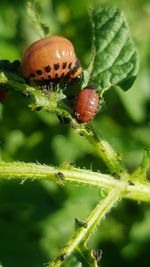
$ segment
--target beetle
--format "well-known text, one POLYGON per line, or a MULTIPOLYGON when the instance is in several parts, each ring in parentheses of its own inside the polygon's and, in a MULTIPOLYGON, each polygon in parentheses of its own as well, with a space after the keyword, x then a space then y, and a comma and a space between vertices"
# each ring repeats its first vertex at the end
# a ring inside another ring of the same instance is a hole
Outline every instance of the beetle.
POLYGON ((69 81, 75 80, 81 77, 83 71, 79 61, 76 56, 72 43, 67 39, 63 37, 59 36, 50 36, 41 39, 35 42, 28 47, 25 52, 23 56, 21 64, 21 68, 23 76, 26 80, 30 82, 34 81, 38 83, 39 82, 43 82, 58 80, 63 77, 67 77, 69 81))
POLYGON ((77 120, 78 121, 83 123, 87 123, 94 118, 97 112, 99 105, 99 97, 95 90, 93 88, 86 86, 88 87, 83 88, 83 90, 76 96, 75 100, 74 109, 74 113, 77 120))

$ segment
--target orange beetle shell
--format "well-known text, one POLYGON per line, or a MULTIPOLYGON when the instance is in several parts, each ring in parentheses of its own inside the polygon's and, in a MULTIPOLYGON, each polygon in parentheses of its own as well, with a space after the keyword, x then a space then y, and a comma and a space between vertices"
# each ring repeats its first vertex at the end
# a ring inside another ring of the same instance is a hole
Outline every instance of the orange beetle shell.
MULTIPOLYGON (((21 63, 22 75, 30 81, 33 80, 47 80, 51 79, 60 78, 67 75, 67 74, 72 72, 75 67, 77 60, 75 53, 74 48, 71 42, 67 39, 62 37, 57 36, 53 36, 49 37, 46 37, 33 43, 25 52, 21 63)), ((79 66, 81 68, 80 73, 82 72, 82 69, 80 65, 75 69, 79 70, 79 66)))
POLYGON ((95 90, 89 87, 85 87, 77 96, 75 100, 75 115, 78 121, 85 123, 87 123, 94 118, 97 112, 99 104, 99 97, 95 90))

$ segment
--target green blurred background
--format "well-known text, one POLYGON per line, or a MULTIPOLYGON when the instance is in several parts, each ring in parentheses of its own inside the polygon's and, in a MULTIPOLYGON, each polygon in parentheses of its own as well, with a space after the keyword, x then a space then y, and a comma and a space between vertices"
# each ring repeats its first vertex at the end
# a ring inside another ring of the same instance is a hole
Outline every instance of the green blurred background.
MULTIPOLYGON (((109 91, 105 96, 105 109, 97 115, 93 122, 94 126, 101 131, 102 135, 109 141, 116 150, 120 152, 129 171, 133 171, 141 162, 144 148, 150 146, 150 115, 149 111, 150 105, 150 21, 150 1, 146 0, 119 1, 61 0, 44 0, 37 3, 37 9, 42 21, 50 26, 50 33, 68 37, 73 43, 84 68, 88 67, 90 62, 91 40, 91 28, 88 15, 90 9, 95 3, 116 5, 123 10, 127 18, 136 44, 139 52, 140 64, 139 75, 132 89, 124 93, 117 91, 109 91)), ((2 182, 0 184, 0 264, 4 267, 40 267, 54 257, 74 230, 74 217, 83 219, 100 199, 100 194, 96 189, 79 186, 66 186, 62 188, 49 182, 29 182, 21 183, 17 181, 2 182)), ((27 106, 28 101, 18 91, 12 91, 8 100, 4 105, 0 105, 0 159, 7 161, 39 162, 51 165, 58 165, 64 162, 70 162, 77 166, 95 170, 108 171, 103 164, 95 155, 92 147, 81 137, 74 134, 72 130, 65 126, 60 124, 56 116, 43 112, 32 112, 27 106)), ((102 267, 113 266, 117 267, 132 266, 149 266, 150 238, 150 210, 148 205, 125 200, 115 208, 102 223, 89 243, 90 248, 100 248, 104 251, 101 263, 102 267)), ((34 41, 40 38, 39 31, 26 10, 27 0, 0 0, 0 59, 7 59, 11 61, 20 59, 25 48, 34 41)), ((73 257, 63 266, 78 266, 75 258, 73 257)))

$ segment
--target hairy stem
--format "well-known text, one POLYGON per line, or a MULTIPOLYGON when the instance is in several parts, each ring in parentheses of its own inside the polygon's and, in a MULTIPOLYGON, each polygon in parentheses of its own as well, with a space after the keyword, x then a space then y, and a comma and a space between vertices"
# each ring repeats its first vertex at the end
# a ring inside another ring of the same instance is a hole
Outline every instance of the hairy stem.
MULTIPOLYGON (((108 191, 115 187, 119 189, 122 197, 140 201, 150 201, 150 184, 147 182, 141 183, 143 182, 136 181, 131 185, 129 181, 121 180, 114 179, 114 177, 110 175, 94 172, 87 170, 78 169, 66 164, 60 167, 52 167, 45 165, 36 164, 20 162, 11 162, 7 163, 2 161, 0 163, 0 179, 22 179, 23 181, 28 180, 49 180, 64 184, 63 183, 67 182, 77 184, 83 184, 93 186, 99 188, 103 188, 108 191)), ((130 182, 130 176, 129 179, 130 182)))
MULTIPOLYGON (((84 135, 89 142, 95 147, 96 151, 96 152, 103 160, 108 168, 114 175, 116 174, 120 176, 120 177, 123 176, 123 179, 127 178, 128 176, 127 172, 120 160, 120 156, 118 155, 107 141, 100 137, 100 136, 94 129, 90 129, 86 128, 85 132, 84 130, 84 135)), ((80 128, 78 131, 80 132, 80 128)))
POLYGON ((109 211, 115 204, 119 199, 120 197, 118 189, 114 188, 114 189, 110 191, 107 197, 96 206, 89 216, 86 221, 87 225, 86 226, 88 227, 78 227, 80 228, 76 230, 70 239, 65 245, 64 247, 60 252, 56 259, 51 263, 46 267, 60 267, 64 259, 66 259, 77 247, 80 243, 82 239, 82 242, 93 230, 95 227, 100 221, 106 213, 110 212, 109 211))
POLYGON ((19 82, 15 80, 9 79, 3 74, 1 74, 0 78, 0 82, 6 83, 11 86, 18 90, 25 91, 28 93, 32 96, 34 100, 34 104, 29 106, 34 109, 34 105, 36 106, 37 107, 41 107, 47 111, 51 112, 55 112, 56 114, 69 119, 71 123, 71 125, 75 131, 77 133, 84 136, 92 145, 94 148, 95 153, 101 158, 102 158, 107 167, 111 172, 113 174, 119 175, 121 178, 127 180, 128 178, 128 174, 126 170, 120 160, 120 156, 118 155, 107 141, 100 137, 99 133, 96 132, 93 128, 89 128, 89 127, 82 124, 78 124, 76 121, 66 109, 63 109, 59 108, 59 101, 57 104, 57 98, 54 93, 50 98, 49 98, 44 95, 41 91, 36 88, 29 86, 24 83, 19 82))

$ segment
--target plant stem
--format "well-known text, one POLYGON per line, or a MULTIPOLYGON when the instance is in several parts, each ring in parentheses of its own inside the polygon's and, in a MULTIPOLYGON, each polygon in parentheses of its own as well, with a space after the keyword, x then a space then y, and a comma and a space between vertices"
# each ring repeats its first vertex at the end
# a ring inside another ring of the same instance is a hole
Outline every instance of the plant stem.
MULTIPOLYGON (((100 137, 100 134, 96 132, 93 128, 89 128, 89 127, 82 124, 77 123, 76 121, 66 109, 64 109, 58 108, 57 101, 55 94, 49 98, 43 94, 41 90, 36 90, 38 89, 27 85, 24 83, 19 82, 15 80, 9 79, 3 74, 0 77, 0 82, 6 83, 11 86, 18 90, 25 91, 29 93, 34 99, 34 102, 33 107, 41 107, 47 111, 53 112, 57 114, 58 115, 65 117, 69 119, 71 123, 71 125, 75 131, 77 133, 84 136, 92 145, 94 147, 94 151, 97 153, 95 154, 101 157, 106 165, 113 175, 114 174, 119 175, 122 179, 127 180, 128 178, 128 174, 126 170, 120 160, 120 156, 115 152, 111 146, 107 141, 100 137)), ((32 103, 30 106, 32 107, 32 103)))
MULTIPOLYGON (((66 164, 60 167, 52 167, 45 165, 36 164, 20 162, 11 162, 7 163, 7 162, 0 161, 0 179, 6 180, 15 179, 22 179, 23 181, 28 180, 49 180, 57 182, 62 184, 66 182, 77 184, 83 184, 93 186, 98 188, 102 188, 108 191, 115 187, 119 189, 122 197, 131 199, 139 201, 150 201, 150 183, 146 182, 142 183, 142 182, 135 181, 133 186, 129 184, 128 181, 120 180, 115 179, 113 176, 87 170, 78 169, 66 164), (58 173, 62 173, 64 177, 64 181, 61 180, 58 173)), ((130 176, 129 179, 130 181, 130 176)))
POLYGON ((58 115, 63 116, 70 119, 72 128, 79 134, 84 136, 92 145, 97 155, 102 159, 113 176, 74 168, 66 164, 60 168, 51 167, 44 165, 14 162, 15 163, 8 163, 0 162, 0 179, 22 179, 23 181, 27 179, 33 180, 35 179, 44 180, 46 179, 55 181, 63 185, 65 182, 76 183, 80 183, 97 187, 98 188, 103 188, 109 192, 106 198, 101 201, 90 214, 86 221, 86 227, 82 226, 78 227, 70 239, 61 251, 56 259, 51 263, 49 263, 48 267, 59 267, 70 254, 81 245, 81 241, 86 243, 88 237, 101 220, 121 198, 127 198, 142 201, 150 201, 150 184, 143 180, 143 177, 146 175, 147 165, 144 164, 142 168, 137 172, 133 176, 142 176, 142 180, 138 179, 133 182, 133 177, 128 174, 120 159, 119 155, 115 152, 109 143, 105 140, 93 129, 82 124, 78 124, 68 111, 69 110, 59 108, 59 101, 54 92, 52 94, 50 98, 46 97, 43 92, 18 81, 9 79, 4 74, 0 74, 0 82, 5 83, 19 90, 28 92, 34 100, 30 106, 34 109, 34 107, 41 107, 47 111, 54 112, 58 115), (143 175, 143 167, 145 171, 143 175), (130 179, 132 183, 129 183, 130 179))
POLYGON ((87 222, 87 226, 86 228, 82 227, 76 230, 70 239, 65 245, 64 247, 60 252, 56 259, 51 263, 46 267, 58 267, 62 264, 64 259, 70 255, 77 247, 80 244, 81 240, 86 239, 86 236, 88 236, 98 224, 102 218, 106 215, 119 199, 120 197, 119 190, 115 188, 114 189, 110 191, 107 197, 99 203, 91 213, 87 219, 86 222, 87 222))
POLYGON ((103 160, 106 165, 113 175, 119 175, 123 180, 127 180, 128 178, 128 174, 121 162, 120 157, 114 150, 108 142, 102 138, 100 136, 93 128, 90 128, 82 126, 82 127, 76 129, 77 132, 82 135, 94 146, 96 155, 99 155, 103 160))

